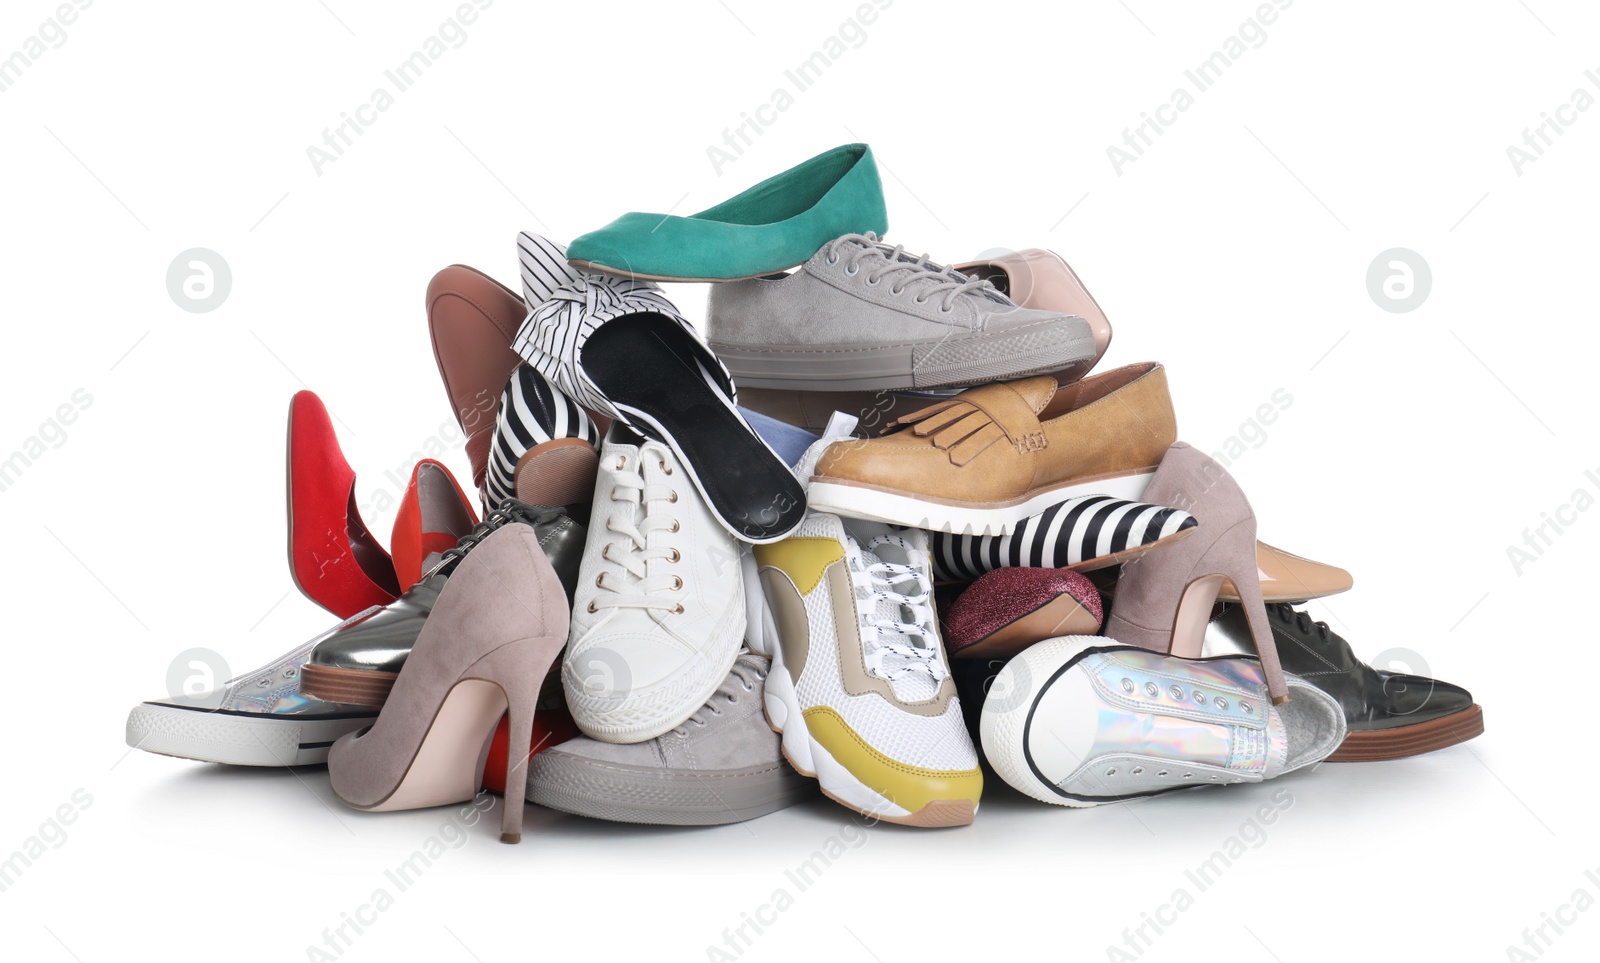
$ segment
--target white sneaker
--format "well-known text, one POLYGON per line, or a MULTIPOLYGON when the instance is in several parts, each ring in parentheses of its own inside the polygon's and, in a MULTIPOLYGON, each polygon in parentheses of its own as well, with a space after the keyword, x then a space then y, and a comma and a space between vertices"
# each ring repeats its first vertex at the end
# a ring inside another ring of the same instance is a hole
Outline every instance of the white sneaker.
POLYGON ((708 509, 669 445, 644 438, 617 421, 603 443, 585 553, 580 568, 562 680, 569 707, 579 730, 593 739, 616 744, 648 741, 677 727, 705 704, 729 673, 745 639, 746 609, 739 544, 708 509))
POLYGON ((753 548, 779 639, 764 696, 769 723, 783 734, 784 755, 799 772, 818 778, 825 793, 847 807, 889 822, 925 827, 971 824, 983 789, 977 754, 965 725, 932 609, 927 532, 851 520, 849 529, 839 517, 812 512, 788 540, 753 548))

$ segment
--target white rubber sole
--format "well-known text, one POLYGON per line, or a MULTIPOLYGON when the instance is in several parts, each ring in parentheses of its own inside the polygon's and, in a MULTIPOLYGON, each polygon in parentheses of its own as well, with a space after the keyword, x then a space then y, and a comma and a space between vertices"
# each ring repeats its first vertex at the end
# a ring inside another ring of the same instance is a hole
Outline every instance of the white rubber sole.
POLYGON ((910 527, 961 535, 1008 535, 1015 525, 1067 499, 1095 495, 1102 495, 1139 502, 1153 475, 1152 471, 1054 488, 1014 505, 994 508, 948 505, 911 496, 820 480, 813 481, 807 488, 808 505, 812 510, 910 527))
POLYGON ((325 764, 331 744, 345 734, 369 726, 376 720, 376 710, 371 716, 326 720, 232 714, 142 703, 131 710, 126 725, 126 745, 153 753, 204 762, 243 766, 280 767, 325 764))
POLYGON ((732 669, 744 640, 742 632, 730 649, 719 672, 714 667, 698 690, 669 704, 657 705, 644 704, 644 699, 634 703, 625 703, 602 716, 575 701, 571 696, 575 683, 565 675, 571 659, 567 656, 563 669, 563 689, 569 693, 567 705, 575 723, 583 734, 598 741, 617 744, 628 744, 649 741, 675 729, 709 701, 732 669), (605 720, 623 716, 631 717, 627 724, 616 724, 605 720))
POLYGON ((1019 791, 1041 802, 1075 808, 1090 808, 1102 803, 1064 797, 1035 773, 1027 760, 1024 745, 1029 718, 1039 695, 1039 689, 1063 665, 1089 648, 1119 644, 1107 638, 1095 636, 1067 636, 1036 643, 1008 662, 992 680, 980 718, 980 739, 985 757, 1005 782, 1019 791))
POLYGON ((782 662, 781 647, 774 646, 772 665, 764 684, 763 700, 769 726, 780 734, 783 754, 793 768, 804 776, 816 778, 825 794, 846 807, 873 818, 894 820, 908 818, 913 814, 864 784, 810 736, 790 674, 782 662))

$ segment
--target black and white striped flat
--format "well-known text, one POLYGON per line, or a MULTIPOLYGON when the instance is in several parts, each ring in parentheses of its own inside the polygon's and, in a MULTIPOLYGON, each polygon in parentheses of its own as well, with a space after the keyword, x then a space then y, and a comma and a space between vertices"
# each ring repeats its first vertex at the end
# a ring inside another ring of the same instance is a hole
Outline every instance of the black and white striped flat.
MULTIPOLYGON (((750 427, 736 408, 736 390, 728 371, 653 282, 591 274, 568 280, 532 309, 512 347, 559 390, 582 407, 617 420, 673 449, 713 514, 738 540, 764 544, 784 538, 800 524, 806 510, 805 492, 789 468, 750 427)), ((525 266, 559 247, 525 234, 519 243, 525 266)), ((546 266, 553 276, 558 266, 546 266)))
POLYGON ((497 506, 508 498, 546 507, 563 507, 591 500, 597 468, 599 429, 582 407, 557 389, 532 367, 524 363, 514 370, 500 398, 495 432, 490 449, 484 487, 485 506, 497 506))
POLYGON ((1011 534, 1000 536, 933 532, 930 539, 934 574, 937 581, 969 581, 996 569, 1007 567, 1060 568, 1089 571, 1118 564, 1185 535, 1199 524, 1193 515, 1179 509, 1100 495, 1072 497, 1018 523, 1011 534))

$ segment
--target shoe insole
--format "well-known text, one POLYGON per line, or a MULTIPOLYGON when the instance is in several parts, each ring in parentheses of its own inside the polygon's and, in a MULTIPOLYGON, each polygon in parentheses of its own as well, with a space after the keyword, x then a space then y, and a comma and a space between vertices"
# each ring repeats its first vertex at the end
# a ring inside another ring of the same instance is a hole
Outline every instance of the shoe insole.
POLYGON ((591 380, 627 417, 637 431, 672 447, 682 460, 712 510, 732 533, 747 541, 770 541, 791 532, 804 517, 806 494, 793 474, 739 417, 720 385, 714 368, 706 369, 698 359, 708 352, 671 318, 646 312, 617 319, 600 326, 583 346, 580 362, 591 380))

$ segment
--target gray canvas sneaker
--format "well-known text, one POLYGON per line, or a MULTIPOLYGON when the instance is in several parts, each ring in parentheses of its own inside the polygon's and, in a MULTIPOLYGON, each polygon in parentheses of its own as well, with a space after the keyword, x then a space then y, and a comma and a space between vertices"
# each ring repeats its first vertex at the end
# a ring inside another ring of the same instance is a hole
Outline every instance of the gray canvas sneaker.
POLYGON ((827 244, 792 274, 713 285, 709 297, 707 341, 741 387, 829 390, 919 389, 984 383, 1056 371, 1094 356, 1097 349, 1089 323, 1081 317, 1045 310, 1020 308, 990 284, 881 243, 874 234, 845 235, 827 244))
POLYGON ((677 728, 647 742, 628 744, 606 743, 580 736, 536 755, 528 765, 527 800, 563 812, 614 821, 668 825, 719 825, 752 819, 814 797, 816 784, 795 772, 780 756, 780 737, 769 728, 762 711, 762 686, 770 665, 767 657, 743 652, 709 702, 677 728))

